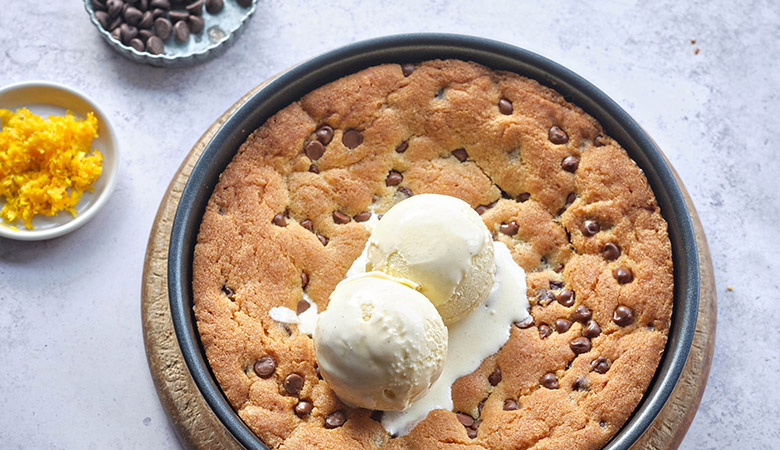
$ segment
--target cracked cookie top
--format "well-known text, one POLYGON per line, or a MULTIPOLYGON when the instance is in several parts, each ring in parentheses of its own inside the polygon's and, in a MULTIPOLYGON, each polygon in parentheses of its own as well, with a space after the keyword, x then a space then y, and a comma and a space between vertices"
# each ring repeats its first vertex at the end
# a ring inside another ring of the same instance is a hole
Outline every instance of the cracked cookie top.
POLYGON ((457 60, 435 60, 416 64, 374 66, 319 88, 275 114, 249 137, 220 177, 203 216, 192 265, 196 321, 209 364, 227 398, 247 425, 273 449, 417 449, 456 448, 495 449, 600 448, 617 432, 638 405, 660 361, 670 324, 673 285, 672 258, 666 224, 644 175, 617 142, 607 136, 595 120, 554 91, 524 77, 457 60), (452 385, 453 411, 434 410, 408 436, 390 437, 378 421, 382 413, 344 406, 319 375, 311 337, 269 318, 272 307, 307 308, 306 295, 321 311, 327 308, 329 295, 363 249, 369 235, 365 226, 403 198, 422 193, 439 193, 461 198, 478 211, 495 238, 508 246, 515 261, 526 271, 529 298, 532 320, 516 324, 507 343, 476 370, 452 385))

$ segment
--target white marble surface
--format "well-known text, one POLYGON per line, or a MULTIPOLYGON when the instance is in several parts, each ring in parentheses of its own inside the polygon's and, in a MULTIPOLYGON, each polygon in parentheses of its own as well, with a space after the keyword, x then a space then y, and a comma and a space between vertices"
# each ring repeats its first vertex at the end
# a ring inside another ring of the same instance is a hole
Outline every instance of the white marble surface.
POLYGON ((685 449, 777 448, 780 437, 779 349, 780 345, 780 245, 775 237, 780 217, 780 201, 777 188, 780 102, 780 5, 772 1, 633 1, 553 2, 408 0, 339 2, 262 1, 238 43, 219 58, 186 70, 166 70, 139 65, 119 56, 96 34, 79 0, 43 2, 37 7, 24 0, 1 0, 0 5, 0 85, 32 79, 52 80, 73 86, 93 97, 115 121, 123 151, 120 182, 110 202, 93 221, 71 235, 47 242, 0 242, 0 448, 89 449, 178 448, 176 438, 155 394, 144 353, 140 316, 141 273, 147 237, 158 205, 172 175, 199 135, 237 99, 259 82, 297 62, 359 39, 401 32, 442 31, 484 36, 524 47, 562 63, 596 84, 630 112, 660 145, 682 177, 697 206, 709 238, 715 268, 719 299, 717 342, 711 376, 701 407, 681 447, 685 449))

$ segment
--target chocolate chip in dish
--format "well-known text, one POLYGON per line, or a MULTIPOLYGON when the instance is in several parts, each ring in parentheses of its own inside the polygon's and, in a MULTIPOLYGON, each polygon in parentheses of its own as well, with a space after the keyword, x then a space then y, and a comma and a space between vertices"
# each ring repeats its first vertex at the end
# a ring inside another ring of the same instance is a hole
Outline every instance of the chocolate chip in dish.
POLYGON ((440 448, 471 445, 486 449, 525 448, 600 448, 614 436, 636 408, 653 377, 665 347, 671 317, 673 282, 671 245, 656 199, 640 169, 594 119, 552 90, 524 77, 459 60, 435 60, 414 64, 375 66, 318 88, 276 114, 250 136, 222 174, 203 216, 193 261, 193 286, 197 326, 209 364, 225 395, 248 426, 271 448, 372 448, 440 448), (530 316, 509 325, 506 343, 450 385, 452 408, 432 410, 407 433, 387 432, 390 410, 383 413, 348 405, 336 394, 322 372, 307 320, 328 309, 331 295, 362 254, 384 214, 410 197, 437 193, 458 198, 470 206, 484 224, 496 249, 506 247, 514 264, 523 270, 526 289, 516 295, 528 303, 530 316))

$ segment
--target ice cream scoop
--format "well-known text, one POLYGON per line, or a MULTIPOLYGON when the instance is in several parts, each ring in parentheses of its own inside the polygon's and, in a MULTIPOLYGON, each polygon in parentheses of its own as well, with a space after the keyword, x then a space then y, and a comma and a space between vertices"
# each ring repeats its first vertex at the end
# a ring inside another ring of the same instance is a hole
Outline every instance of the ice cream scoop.
POLYGON ((494 283, 495 267, 493 242, 489 231, 477 213, 465 202, 454 197, 434 194, 421 194, 409 198, 399 203, 389 210, 376 225, 368 242, 366 271, 381 271, 396 277, 406 278, 420 284, 420 290, 438 310, 444 323, 448 325, 458 321, 482 304, 488 296, 494 283))
POLYGON ((314 345, 321 374, 341 400, 354 406, 378 410, 404 410, 415 400, 424 395, 441 374, 447 352, 448 331, 435 307, 415 289, 416 284, 407 280, 399 279, 380 272, 369 272, 345 279, 338 284, 331 295, 327 309, 319 315, 314 336, 314 345))

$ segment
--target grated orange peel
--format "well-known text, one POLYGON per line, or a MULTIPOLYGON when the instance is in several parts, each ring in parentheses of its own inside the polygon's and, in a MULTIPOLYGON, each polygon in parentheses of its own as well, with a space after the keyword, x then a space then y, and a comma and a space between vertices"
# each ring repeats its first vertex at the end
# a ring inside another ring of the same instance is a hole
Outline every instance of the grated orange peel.
POLYGON ((75 206, 85 192, 94 190, 92 186, 102 172, 103 155, 98 149, 92 150, 92 141, 97 137, 98 121, 92 112, 85 119, 79 120, 68 110, 64 116, 50 116, 46 118, 35 115, 24 107, 13 112, 6 109, 0 109, 0 197, 4 197, 5 204, 0 211, 0 219, 8 225, 19 219, 23 221, 27 229, 33 229, 32 218, 38 214, 52 216, 65 209, 75 217, 77 213, 75 206))

